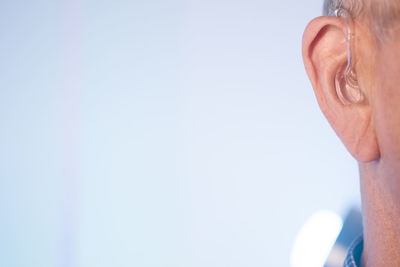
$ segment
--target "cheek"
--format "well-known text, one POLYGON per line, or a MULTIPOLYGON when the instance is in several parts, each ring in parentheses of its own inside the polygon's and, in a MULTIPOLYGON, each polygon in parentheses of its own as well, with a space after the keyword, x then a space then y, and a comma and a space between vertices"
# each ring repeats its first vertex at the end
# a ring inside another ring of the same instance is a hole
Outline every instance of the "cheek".
POLYGON ((399 165, 400 161, 400 52, 399 54, 400 49, 387 49, 380 55, 376 65, 374 81, 371 90, 371 98, 370 102, 373 112, 373 119, 381 152, 381 156, 394 161, 399 165))

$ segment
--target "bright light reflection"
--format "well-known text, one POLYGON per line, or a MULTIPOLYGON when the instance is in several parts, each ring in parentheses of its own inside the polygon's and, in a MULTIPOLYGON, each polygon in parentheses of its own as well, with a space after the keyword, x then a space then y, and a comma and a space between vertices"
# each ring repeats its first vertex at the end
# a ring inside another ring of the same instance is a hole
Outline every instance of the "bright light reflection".
POLYGON ((324 264, 342 228, 343 222, 340 216, 330 211, 321 211, 311 216, 308 220, 298 234, 291 253, 291 267, 323 267, 324 264))

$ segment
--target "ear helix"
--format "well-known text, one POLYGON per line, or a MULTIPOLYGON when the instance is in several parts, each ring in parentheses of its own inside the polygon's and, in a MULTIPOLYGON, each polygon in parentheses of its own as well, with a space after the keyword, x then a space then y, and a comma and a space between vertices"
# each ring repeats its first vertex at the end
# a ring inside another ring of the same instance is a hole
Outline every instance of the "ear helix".
POLYGON ((338 72, 335 78, 335 85, 338 96, 342 103, 346 105, 359 103, 363 101, 364 96, 359 86, 354 64, 355 64, 353 52, 354 50, 353 46, 354 44, 353 23, 352 18, 348 11, 342 8, 334 10, 332 15, 343 18, 346 23, 347 59, 347 64, 344 70, 338 72))

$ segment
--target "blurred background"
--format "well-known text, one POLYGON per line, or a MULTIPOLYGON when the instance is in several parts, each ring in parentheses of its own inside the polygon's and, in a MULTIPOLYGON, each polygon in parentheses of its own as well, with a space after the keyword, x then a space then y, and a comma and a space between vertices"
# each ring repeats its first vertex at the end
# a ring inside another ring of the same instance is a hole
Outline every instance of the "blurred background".
POLYGON ((29 1, 13 0, 0 3, 0 267, 63 267, 141 266, 180 267, 299 266, 291 260, 294 245, 302 228, 311 217, 321 211, 344 218, 350 206, 357 206, 359 197, 357 164, 348 154, 320 112, 304 69, 301 57, 301 40, 303 31, 308 22, 321 13, 322 0, 295 1, 249 0, 112 0, 43 0, 29 1))

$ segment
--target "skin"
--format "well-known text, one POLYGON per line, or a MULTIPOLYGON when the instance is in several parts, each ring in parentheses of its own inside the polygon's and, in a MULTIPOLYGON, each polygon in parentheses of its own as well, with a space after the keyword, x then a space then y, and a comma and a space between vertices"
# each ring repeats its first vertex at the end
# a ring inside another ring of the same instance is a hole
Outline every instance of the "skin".
POLYGON ((364 230, 364 247, 362 259, 362 267, 400 266, 400 30, 394 30, 390 32, 390 37, 381 42, 377 41, 370 29, 366 20, 354 19, 354 44, 352 53, 356 61, 355 67, 359 88, 363 91, 364 100, 360 103, 344 105, 337 96, 335 78, 340 76, 347 63, 346 22, 341 18, 324 16, 314 19, 306 28, 303 38, 303 57, 306 70, 314 90, 319 106, 333 128, 347 149, 358 162, 360 173, 360 184, 364 230))

